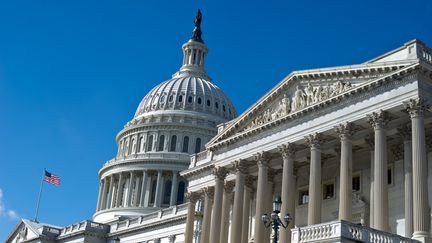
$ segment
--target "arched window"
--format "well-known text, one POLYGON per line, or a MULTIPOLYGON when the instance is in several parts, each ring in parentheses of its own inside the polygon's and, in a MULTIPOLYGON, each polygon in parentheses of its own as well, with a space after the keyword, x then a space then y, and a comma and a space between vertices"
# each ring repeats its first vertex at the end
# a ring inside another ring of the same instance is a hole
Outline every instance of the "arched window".
POLYGON ((195 153, 199 153, 201 150, 201 139, 199 138, 196 139, 195 148, 195 153))
POLYGON ((138 148, 138 152, 141 152, 142 150, 143 141, 143 137, 140 137, 138 141, 137 148, 138 148))
POLYGON ((182 204, 184 201, 185 188, 185 184, 182 180, 179 184, 178 188, 177 199, 177 204, 182 204))
POLYGON ((148 139, 146 151, 151 151, 152 150, 153 142, 153 135, 150 135, 149 139, 148 139))
POLYGON ((185 136, 183 142, 183 148, 182 152, 188 153, 189 137, 187 136, 185 136))
POLYGON ((225 113, 226 109, 225 104, 224 106, 223 104, 222 109, 225 113))
POLYGON ((176 150, 177 136, 175 135, 174 134, 171 138, 170 151, 172 152, 176 150))
POLYGON ((120 156, 122 154, 123 148, 123 141, 121 141, 119 147, 118 155, 120 156))
POLYGON ((136 151, 136 147, 135 138, 133 138, 131 144, 132 144, 131 149, 132 147, 130 154, 137 152, 136 151))
POLYGON ((164 190, 163 202, 161 203, 165 204, 169 204, 170 202, 171 190, 172 184, 171 180, 167 180, 165 183, 164 190))
POLYGON ((183 96, 181 94, 178 99, 178 102, 182 102, 183 100, 183 96))
POLYGON ((218 109, 219 107, 218 102, 215 102, 215 108, 218 109))
POLYGON ((124 155, 125 156, 127 156, 129 151, 129 141, 127 140, 125 144, 124 155))
POLYGON ((159 138, 158 150, 156 151, 163 151, 164 147, 165 137, 164 135, 161 135, 159 138))
POLYGON ((190 95, 188 98, 188 103, 192 103, 193 99, 192 95, 191 97, 190 95))
POLYGON ((150 202, 148 203, 154 204, 155 200, 156 190, 157 184, 157 180, 153 180, 151 186, 150 202))
POLYGON ((208 107, 209 106, 211 105, 211 102, 208 98, 206 102, 208 107))
POLYGON ((202 99, 199 97, 197 101, 199 103, 197 104, 202 104, 202 99))

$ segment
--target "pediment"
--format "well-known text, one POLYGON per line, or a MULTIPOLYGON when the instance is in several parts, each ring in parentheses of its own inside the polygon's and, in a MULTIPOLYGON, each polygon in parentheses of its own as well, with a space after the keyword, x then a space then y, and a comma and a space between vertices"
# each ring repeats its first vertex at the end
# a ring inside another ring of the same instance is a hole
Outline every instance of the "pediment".
POLYGON ((24 220, 22 220, 15 228, 5 242, 10 243, 18 243, 33 239, 39 237, 39 234, 35 228, 24 220))
POLYGON ((385 63, 355 65, 353 66, 312 70, 294 72, 289 75, 266 94, 252 106, 227 126, 215 137, 206 146, 210 148, 230 138, 267 126, 272 123, 282 120, 287 117, 299 114, 318 104, 327 104, 331 100, 337 98, 346 98, 346 95, 366 84, 378 81, 382 78, 397 72, 416 63, 412 61, 410 62, 400 62, 391 64, 385 63))

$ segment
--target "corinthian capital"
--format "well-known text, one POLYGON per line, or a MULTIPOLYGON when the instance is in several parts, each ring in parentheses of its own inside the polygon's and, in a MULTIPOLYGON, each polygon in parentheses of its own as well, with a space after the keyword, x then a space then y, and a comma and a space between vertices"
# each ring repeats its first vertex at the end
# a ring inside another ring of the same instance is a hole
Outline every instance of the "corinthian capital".
POLYGON ((321 133, 314 133, 316 134, 312 134, 305 137, 306 142, 310 148, 312 148, 319 149, 320 147, 324 142, 324 141, 323 137, 321 133))
POLYGON ((226 183, 225 181, 224 188, 227 193, 231 193, 233 190, 235 186, 235 182, 233 181, 227 181, 226 183))
POLYGON ((202 189, 202 191, 205 197, 212 199, 214 195, 214 187, 206 187, 202 189))
POLYGON ((255 154, 254 157, 257 162, 258 166, 263 166, 267 167, 270 159, 268 153, 266 152, 262 152, 255 154))
POLYGON ((217 167, 213 168, 213 173, 217 179, 224 180, 226 178, 228 171, 223 167, 217 167))
POLYGON ((243 174, 246 174, 247 172, 248 166, 247 168, 246 161, 242 160, 237 160, 232 163, 232 164, 235 169, 236 172, 239 172, 243 174))
POLYGON ((189 192, 186 194, 186 198, 190 201, 189 202, 194 203, 198 202, 197 201, 200 197, 199 198, 199 193, 195 192, 189 192))
POLYGON ((423 116, 424 111, 428 109, 429 107, 423 98, 418 98, 416 99, 410 99, 409 101, 405 102, 404 103, 405 109, 407 110, 411 117, 412 118, 420 116, 423 116))
POLYGON ((374 129, 384 128, 388 123, 389 121, 388 113, 382 110, 381 110, 377 112, 372 112, 372 113, 367 115, 368 122, 369 122, 374 129))
POLYGON ((284 144, 278 147, 278 149, 281 154, 283 158, 284 159, 288 159, 286 158, 293 157, 295 155, 296 149, 296 145, 293 143, 286 143, 288 144, 284 144))
POLYGON ((346 123, 337 125, 335 128, 336 133, 338 133, 339 137, 342 139, 350 139, 354 133, 354 124, 350 122, 348 122, 346 123))

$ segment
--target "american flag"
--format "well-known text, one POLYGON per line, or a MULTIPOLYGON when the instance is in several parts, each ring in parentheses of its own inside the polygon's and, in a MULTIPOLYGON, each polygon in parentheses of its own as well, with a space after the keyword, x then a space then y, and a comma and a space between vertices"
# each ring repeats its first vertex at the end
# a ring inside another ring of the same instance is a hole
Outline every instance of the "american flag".
POLYGON ((57 186, 60 185, 60 177, 57 176, 45 170, 45 175, 43 181, 44 179, 44 181, 57 186))

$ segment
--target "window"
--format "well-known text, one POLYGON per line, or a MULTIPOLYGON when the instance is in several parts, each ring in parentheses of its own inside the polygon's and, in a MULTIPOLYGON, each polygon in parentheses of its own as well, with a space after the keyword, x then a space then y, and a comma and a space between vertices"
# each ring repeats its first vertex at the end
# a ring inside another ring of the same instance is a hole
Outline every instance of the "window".
POLYGON ((193 100, 192 96, 189 96, 188 99, 188 103, 192 103, 193 100))
POLYGON ((165 182, 164 191, 163 202, 161 203, 165 204, 169 204, 170 202, 171 190, 172 184, 171 180, 169 180, 165 182))
POLYGON ((202 99, 199 97, 197 101, 199 103, 197 104, 202 104, 202 99))
POLYGON ((153 135, 150 135, 149 139, 148 139, 146 151, 151 151, 152 150, 153 140, 153 135))
POLYGON ((152 183, 151 188, 150 203, 153 204, 154 204, 155 200, 156 188, 157 184, 157 180, 153 180, 152 183))
POLYGON ((138 152, 141 152, 142 151, 143 137, 140 137, 138 141, 138 146, 137 144, 138 150, 138 152))
POLYGON ((324 184, 323 193, 323 199, 330 199, 334 197, 334 184, 332 183, 330 184, 324 184))
POLYGON ((176 150, 177 137, 178 136, 174 135, 171 137, 170 152, 172 152, 176 150))
POLYGON ((183 100, 183 96, 181 94, 178 99, 178 102, 182 102, 183 100))
POLYGON ((173 100, 173 95, 170 95, 169 98, 169 102, 172 102, 173 100))
POLYGON ((309 201, 309 193, 307 189, 303 189, 305 190, 300 190, 299 193, 299 205, 303 205, 308 203, 309 201))
POLYGON ((211 106, 211 102, 208 98, 207 101, 207 106, 211 106))
POLYGON ((182 181, 181 181, 178 186, 177 200, 177 204, 182 204, 184 201, 185 185, 186 184, 182 181))
POLYGON ((199 153, 201 150, 201 139, 199 138, 196 139, 195 148, 195 153, 199 153))
POLYGON ((352 190, 355 192, 359 192, 361 190, 361 186, 360 175, 354 175, 352 179, 352 190))
POLYGON ((136 151, 136 147, 135 138, 133 138, 132 141, 132 147, 131 145, 132 149, 131 153, 135 153, 136 151))
POLYGON ((162 134, 159 138, 158 149, 157 151, 163 151, 164 149, 165 136, 163 135, 162 134))
POLYGON ((124 156, 127 156, 129 151, 129 141, 126 141, 124 152, 124 156))
POLYGON ((185 136, 183 142, 183 148, 182 152, 188 153, 189 137, 187 136, 185 136))
POLYGON ((225 113, 226 109, 225 104, 224 106, 223 104, 222 109, 225 113))
POLYGON ((388 185, 392 185, 393 183, 393 168, 391 164, 390 166, 388 166, 387 174, 388 178, 387 177, 388 181, 388 185))
POLYGON ((217 110, 219 107, 218 102, 215 102, 215 106, 217 110))

